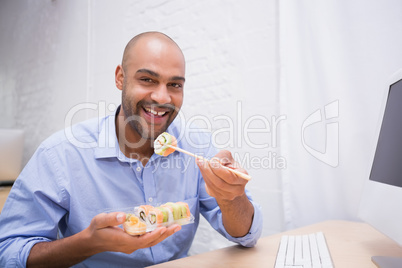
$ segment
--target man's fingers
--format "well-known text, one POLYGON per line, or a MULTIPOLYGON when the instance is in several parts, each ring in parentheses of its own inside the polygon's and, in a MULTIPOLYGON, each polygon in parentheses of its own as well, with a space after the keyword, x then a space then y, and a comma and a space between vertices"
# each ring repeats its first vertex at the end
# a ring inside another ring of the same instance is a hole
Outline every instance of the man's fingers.
POLYGON ((228 186, 227 183, 216 175, 210 166, 210 163, 204 162, 200 162, 202 163, 198 163, 205 182, 207 183, 205 185, 207 193, 212 196, 216 196, 219 192, 225 191, 225 188, 228 186))
MULTIPOLYGON (((209 161, 205 160, 198 160, 197 163, 199 167, 205 182, 206 191, 209 195, 214 197, 223 199, 232 200, 237 196, 244 194, 244 188, 247 181, 231 171, 224 167, 217 158, 213 158, 209 161)), ((241 171, 239 168, 237 171, 241 171)))
POLYGON ((180 230, 181 230, 181 226, 176 224, 173 225, 168 227, 161 227, 156 229, 149 233, 147 233, 139 237, 139 242, 142 243, 143 247, 151 247, 159 243, 176 232, 180 230))
POLYGON ((226 150, 222 150, 218 152, 214 157, 220 159, 220 160, 222 164, 226 164, 234 162, 234 160, 230 151, 226 150))
MULTIPOLYGON (((233 166, 224 166, 223 167, 218 158, 212 158, 209 164, 213 173, 217 176, 224 180, 226 182, 230 184, 237 185, 243 184, 244 183, 244 179, 243 179, 233 172, 232 173, 231 169, 235 169, 233 166)), ((243 169, 237 169, 235 170, 247 174, 245 170, 243 169)))
POLYGON ((95 216, 92 220, 93 225, 98 229, 105 228, 111 226, 116 226, 122 224, 125 220, 126 217, 124 212, 112 212, 110 213, 102 213, 95 216))
POLYGON ((176 224, 167 228, 167 229, 158 239, 154 240, 152 244, 149 246, 153 246, 159 243, 164 240, 168 237, 181 230, 181 226, 176 224))

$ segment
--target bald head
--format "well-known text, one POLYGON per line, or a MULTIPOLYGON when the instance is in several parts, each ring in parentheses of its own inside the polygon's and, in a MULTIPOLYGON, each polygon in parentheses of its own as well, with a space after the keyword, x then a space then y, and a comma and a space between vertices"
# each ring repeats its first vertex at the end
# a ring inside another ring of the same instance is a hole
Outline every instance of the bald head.
POLYGON ((125 48, 123 55, 122 62, 122 66, 124 70, 126 70, 128 61, 137 55, 134 54, 144 52, 142 51, 138 51, 135 49, 137 45, 142 44, 148 42, 158 42, 161 44, 172 46, 177 48, 184 60, 184 56, 180 48, 175 41, 165 34, 158 32, 144 32, 133 37, 128 43, 125 48))

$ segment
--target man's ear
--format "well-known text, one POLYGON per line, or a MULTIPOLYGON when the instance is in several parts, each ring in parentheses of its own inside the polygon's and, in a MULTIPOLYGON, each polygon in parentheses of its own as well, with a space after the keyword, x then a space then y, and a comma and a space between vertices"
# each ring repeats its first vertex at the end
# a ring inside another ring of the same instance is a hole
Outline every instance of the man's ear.
POLYGON ((124 89, 123 88, 124 74, 123 70, 122 65, 118 65, 116 68, 115 73, 115 81, 116 87, 120 90, 124 89))

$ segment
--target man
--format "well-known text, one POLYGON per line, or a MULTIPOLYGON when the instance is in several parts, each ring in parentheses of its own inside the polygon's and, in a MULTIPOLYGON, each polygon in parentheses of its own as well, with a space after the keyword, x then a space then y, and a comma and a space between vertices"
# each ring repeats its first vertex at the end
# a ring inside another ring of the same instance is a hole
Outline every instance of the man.
POLYGON ((211 145, 208 135, 200 133, 185 137, 186 130, 183 122, 176 118, 183 101, 183 88, 185 80, 185 62, 182 52, 176 43, 166 35, 156 32, 147 32, 134 37, 126 47, 121 65, 117 67, 115 74, 116 87, 122 91, 122 103, 115 115, 74 125, 71 129, 72 137, 60 131, 43 142, 16 181, 0 216, 0 267, 26 266, 67 267, 74 265, 78 267, 141 267, 186 256, 198 225, 200 212, 216 230, 229 239, 245 246, 253 246, 261 234, 262 220, 260 209, 246 194, 245 187, 247 181, 224 169, 222 165, 237 167, 229 151, 218 152, 211 145), (158 228, 141 236, 130 236, 119 227, 126 219, 124 208, 145 203, 155 206, 170 201, 183 201, 188 203, 195 218, 195 223, 183 226, 175 225, 158 228), (209 158, 216 156, 209 162, 196 162, 191 157, 177 152, 165 157, 154 154, 153 141, 164 130, 178 138, 178 146, 209 158))

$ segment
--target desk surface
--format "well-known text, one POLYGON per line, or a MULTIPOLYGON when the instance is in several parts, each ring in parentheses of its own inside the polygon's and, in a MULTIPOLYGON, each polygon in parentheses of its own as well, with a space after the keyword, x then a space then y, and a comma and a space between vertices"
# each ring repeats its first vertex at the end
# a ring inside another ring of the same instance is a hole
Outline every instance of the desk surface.
POLYGON ((327 242, 335 267, 339 268, 346 267, 377 267, 371 262, 371 257, 377 255, 402 257, 402 248, 390 239, 385 236, 366 223, 342 221, 328 221, 281 233, 261 238, 254 248, 245 248, 238 246, 233 246, 201 254, 152 266, 155 268, 208 267, 274 267, 276 255, 278 248, 281 236, 285 234, 290 234, 295 235, 312 233, 320 231, 324 232, 327 242))

